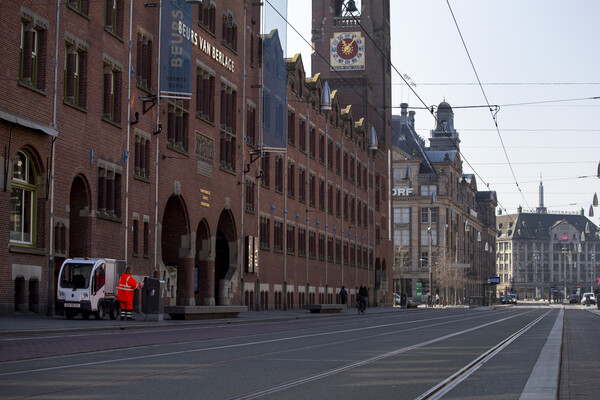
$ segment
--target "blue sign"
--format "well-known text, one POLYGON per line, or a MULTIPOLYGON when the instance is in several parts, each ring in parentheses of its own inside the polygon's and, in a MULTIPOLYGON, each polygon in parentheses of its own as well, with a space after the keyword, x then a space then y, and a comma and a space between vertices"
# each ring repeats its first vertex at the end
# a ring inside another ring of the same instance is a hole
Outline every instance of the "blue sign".
POLYGON ((191 66, 192 40, 194 33, 192 29, 192 7, 183 0, 162 0, 161 21, 162 27, 160 39, 161 46, 160 95, 164 97, 183 98, 191 98, 192 90, 192 73, 191 66))

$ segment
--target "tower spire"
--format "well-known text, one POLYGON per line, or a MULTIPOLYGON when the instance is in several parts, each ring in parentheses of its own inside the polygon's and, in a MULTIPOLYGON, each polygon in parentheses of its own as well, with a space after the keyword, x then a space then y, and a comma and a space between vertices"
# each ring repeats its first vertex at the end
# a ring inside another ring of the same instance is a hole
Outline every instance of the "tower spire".
POLYGON ((547 211, 546 207, 544 207, 544 194, 542 177, 542 173, 540 173, 540 177, 539 194, 539 207, 537 207, 536 212, 539 213, 544 213, 544 215, 547 211))

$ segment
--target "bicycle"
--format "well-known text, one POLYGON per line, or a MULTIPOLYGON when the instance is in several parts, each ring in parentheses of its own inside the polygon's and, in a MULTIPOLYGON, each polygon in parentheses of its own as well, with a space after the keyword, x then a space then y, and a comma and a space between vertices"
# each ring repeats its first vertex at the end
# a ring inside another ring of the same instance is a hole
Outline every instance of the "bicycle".
POLYGON ((365 315, 366 307, 365 301, 363 296, 357 296, 357 307, 359 316, 361 314, 365 315))

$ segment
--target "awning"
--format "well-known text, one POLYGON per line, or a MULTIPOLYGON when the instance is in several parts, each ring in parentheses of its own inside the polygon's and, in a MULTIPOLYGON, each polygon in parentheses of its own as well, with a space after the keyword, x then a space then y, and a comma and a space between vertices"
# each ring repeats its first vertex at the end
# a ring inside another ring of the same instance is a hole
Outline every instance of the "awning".
POLYGON ((53 137, 58 137, 58 131, 51 127, 40 124, 36 122, 20 116, 15 115, 6 111, 0 110, 0 119, 28 128, 40 131, 53 137))

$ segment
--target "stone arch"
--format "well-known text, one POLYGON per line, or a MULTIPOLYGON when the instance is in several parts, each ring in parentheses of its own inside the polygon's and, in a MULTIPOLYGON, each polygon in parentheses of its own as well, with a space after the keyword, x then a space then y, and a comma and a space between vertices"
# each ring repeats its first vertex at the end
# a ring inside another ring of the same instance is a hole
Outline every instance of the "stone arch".
POLYGON ((70 257, 81 257, 90 256, 91 250, 91 194, 89 183, 84 176, 78 175, 73 180, 71 187, 69 198, 69 241, 68 252, 70 257))
POLYGON ((207 305, 215 305, 214 280, 215 282, 214 253, 211 244, 211 238, 209 225, 206 219, 202 219, 199 223, 196 232, 196 236, 195 269, 197 273, 195 279, 195 285, 197 285, 196 300, 196 304, 207 305))
POLYGON ((190 239, 189 219, 187 207, 181 196, 172 195, 167 202, 163 213, 161 237, 161 246, 162 262, 169 275, 176 276, 176 285, 171 285, 177 293, 171 293, 171 297, 176 297, 176 305, 195 305, 194 292, 194 261, 192 243, 190 239))
POLYGON ((220 216, 215 239, 215 254, 214 269, 215 273, 214 282, 215 300, 217 305, 230 305, 233 292, 233 277, 237 268, 237 234, 233 215, 230 210, 224 210, 220 216))

